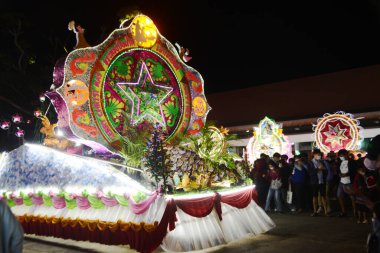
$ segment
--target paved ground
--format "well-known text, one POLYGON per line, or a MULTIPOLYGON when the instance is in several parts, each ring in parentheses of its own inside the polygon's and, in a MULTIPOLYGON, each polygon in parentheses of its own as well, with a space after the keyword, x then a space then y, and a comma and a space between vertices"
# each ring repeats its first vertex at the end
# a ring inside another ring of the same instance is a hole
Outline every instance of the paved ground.
MULTIPOLYGON (((356 224, 353 218, 323 217, 310 217, 309 214, 296 215, 292 214, 270 214, 278 227, 265 234, 254 237, 247 237, 238 241, 222 246, 202 251, 197 251, 197 253, 225 253, 229 252, 238 253, 248 252, 261 253, 295 253, 299 252, 316 253, 364 253, 366 236, 370 229, 370 225, 366 224, 356 224)), ((58 239, 52 238, 42 240, 38 237, 29 237, 25 239, 24 253, 43 253, 47 252, 57 253, 80 252, 100 252, 115 253, 124 252, 128 253, 137 252, 126 247, 109 246, 92 243, 58 239)), ((159 248, 155 253, 162 252, 159 248)))

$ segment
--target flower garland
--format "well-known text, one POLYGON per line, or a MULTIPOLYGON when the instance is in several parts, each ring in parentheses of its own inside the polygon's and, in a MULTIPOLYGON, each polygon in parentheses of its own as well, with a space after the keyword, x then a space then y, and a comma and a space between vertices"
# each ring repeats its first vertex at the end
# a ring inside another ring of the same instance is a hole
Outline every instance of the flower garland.
POLYGON ((30 192, 27 194, 22 191, 21 190, 18 197, 14 192, 3 192, 0 196, 0 200, 4 201, 11 207, 23 205, 30 206, 35 205, 39 206, 44 205, 48 207, 53 207, 57 209, 65 208, 70 209, 78 208, 82 210, 85 210, 91 207, 95 209, 101 209, 105 207, 111 207, 119 205, 127 207, 132 203, 135 205, 145 201, 154 202, 155 197, 148 199, 146 193, 139 192, 135 195, 132 196, 126 193, 122 195, 110 193, 106 194, 98 190, 95 194, 89 194, 87 190, 83 190, 81 194, 69 193, 65 191, 61 191, 57 193, 50 191, 47 194, 41 191, 35 192, 30 192))

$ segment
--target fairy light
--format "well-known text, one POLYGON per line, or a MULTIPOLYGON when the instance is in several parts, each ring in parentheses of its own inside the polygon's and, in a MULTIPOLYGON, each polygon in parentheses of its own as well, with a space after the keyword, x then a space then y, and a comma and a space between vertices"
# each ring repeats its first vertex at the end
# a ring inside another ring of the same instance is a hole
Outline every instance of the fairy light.
POLYGON ((44 94, 40 94, 39 98, 40 102, 44 102, 46 99, 45 95, 44 94))
POLYGON ((21 123, 23 118, 22 117, 20 114, 14 114, 12 117, 12 121, 16 124, 17 124, 21 123))
POLYGON ((313 125, 315 144, 322 152, 327 153, 331 151, 337 152, 340 149, 354 150, 360 148, 360 144, 362 128, 359 126, 360 124, 359 120, 354 118, 353 114, 342 112, 344 111, 339 111, 333 114, 325 113, 322 118, 319 118, 316 125, 313 125))
POLYGON ((286 154, 290 157, 292 157, 292 149, 291 145, 286 136, 281 132, 283 131, 280 124, 278 124, 273 120, 267 117, 261 120, 258 126, 254 128, 253 136, 250 139, 247 146, 248 159, 252 164, 256 159, 260 158, 260 154, 264 153, 271 156, 276 152, 282 154, 286 154))
POLYGON ((151 117, 154 121, 159 122, 164 128, 166 124, 162 123, 165 122, 162 109, 162 102, 165 101, 168 96, 173 92, 173 88, 171 87, 162 86, 155 83, 154 82, 147 68, 146 64, 143 62, 140 70, 139 77, 137 82, 120 82, 116 83, 116 85, 132 102, 131 117, 132 125, 138 124, 140 120, 147 116, 151 117), (141 102, 140 99, 130 87, 128 87, 128 90, 136 97, 138 102, 137 106, 135 105, 134 100, 121 86, 121 85, 134 86, 144 86, 147 78, 148 77, 153 86, 158 87, 158 88, 167 90, 165 96, 158 101, 158 105, 160 109, 161 119, 156 118, 155 116, 147 112, 145 112, 141 116, 140 111, 140 106, 141 102), (135 107, 136 109, 136 113, 139 117, 139 119, 134 119, 134 115, 135 107), (141 80, 142 76, 144 84, 140 85, 141 80), (143 76, 143 70, 147 73, 143 76))
POLYGON ((0 129, 7 130, 10 128, 11 122, 6 120, 4 121, 2 121, 0 127, 2 128, 0 129))
POLYGON ((34 111, 34 116, 38 118, 38 117, 42 116, 42 111, 38 109, 34 111))
POLYGON ((24 131, 18 127, 17 128, 17 129, 15 133, 16 137, 19 137, 20 138, 24 136, 24 131))

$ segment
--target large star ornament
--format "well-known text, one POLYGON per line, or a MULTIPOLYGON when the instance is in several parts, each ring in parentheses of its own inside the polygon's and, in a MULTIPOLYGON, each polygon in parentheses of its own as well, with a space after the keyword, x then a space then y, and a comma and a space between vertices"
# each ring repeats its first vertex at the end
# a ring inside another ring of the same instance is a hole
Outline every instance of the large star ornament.
POLYGON ((339 124, 335 126, 329 125, 328 124, 329 130, 322 133, 327 137, 326 139, 326 143, 331 143, 331 144, 334 148, 336 145, 343 146, 343 143, 341 143, 345 140, 348 140, 348 138, 345 134, 345 133, 347 129, 341 129, 339 124))
POLYGON ((154 82, 145 63, 146 62, 142 62, 137 82, 119 82, 116 84, 130 100, 132 102, 131 117, 131 124, 134 125, 141 123, 144 119, 151 119, 154 123, 158 123, 166 129, 165 118, 162 109, 162 103, 170 94, 173 90, 173 88, 156 84, 154 82))

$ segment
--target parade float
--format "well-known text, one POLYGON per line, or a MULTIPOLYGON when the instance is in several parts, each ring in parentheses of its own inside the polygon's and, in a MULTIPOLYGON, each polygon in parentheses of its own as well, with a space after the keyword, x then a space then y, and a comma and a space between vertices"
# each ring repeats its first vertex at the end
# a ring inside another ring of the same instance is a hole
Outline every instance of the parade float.
POLYGON ((363 130, 358 119, 354 119, 354 115, 340 111, 333 114, 327 113, 317 120, 317 124, 313 126, 315 145, 318 148, 324 153, 337 152, 341 149, 351 150, 354 151, 359 150, 359 144, 362 138, 361 137, 363 130))
POLYGON ((290 143, 287 137, 283 134, 281 126, 271 119, 266 117, 262 120, 261 120, 258 126, 254 128, 253 135, 250 139, 247 146, 248 160, 253 164, 255 160, 260 158, 260 154, 265 154, 272 157, 274 153, 284 154, 288 155, 289 158, 292 157, 292 148, 290 143))
MULTIPOLYGON (((53 124, 41 111, 38 115, 42 123, 41 133, 45 136, 43 144, 26 144, 8 153, 2 154, 0 164, 0 185, 2 201, 6 201, 20 221, 26 234, 32 234, 78 240, 85 240, 112 245, 127 245, 140 252, 151 252, 160 247, 166 251, 177 252, 203 249, 227 243, 247 235, 264 233, 274 227, 274 223, 256 203, 257 193, 247 177, 249 168, 237 162, 227 148, 228 130, 206 124, 206 116, 210 109, 204 94, 203 80, 200 74, 185 63, 191 58, 187 50, 177 45, 178 50, 164 37, 160 34, 152 20, 145 15, 139 15, 130 20, 126 20, 100 45, 92 47, 85 40, 83 27, 70 21, 69 28, 77 34, 77 44, 72 52, 57 61, 54 71, 52 88, 45 93, 56 110, 58 122, 53 124), (85 148, 90 151, 87 156, 77 150, 85 148)), ((281 139, 280 130, 270 125, 274 129, 281 139)))

